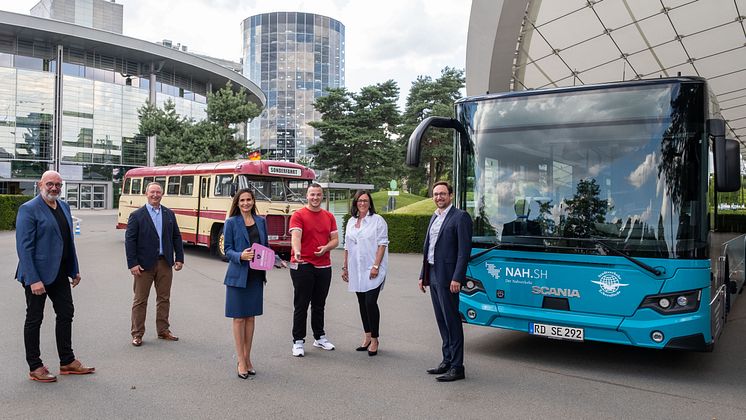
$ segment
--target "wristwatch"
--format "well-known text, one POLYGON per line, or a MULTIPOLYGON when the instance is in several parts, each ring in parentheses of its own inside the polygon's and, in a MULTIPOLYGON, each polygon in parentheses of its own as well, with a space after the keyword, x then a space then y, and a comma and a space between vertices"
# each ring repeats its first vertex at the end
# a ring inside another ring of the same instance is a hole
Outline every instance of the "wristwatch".
POLYGON ((372 265, 372 268, 375 268, 377 270, 379 269, 379 265, 372 265))

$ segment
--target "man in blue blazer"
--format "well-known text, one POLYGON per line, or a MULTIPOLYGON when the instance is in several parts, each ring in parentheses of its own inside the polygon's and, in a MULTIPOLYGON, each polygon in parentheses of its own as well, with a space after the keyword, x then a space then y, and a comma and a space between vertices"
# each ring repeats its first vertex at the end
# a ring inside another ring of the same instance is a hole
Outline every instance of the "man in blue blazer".
POLYGON ((41 382, 56 382, 56 376, 50 373, 40 358, 40 329, 43 319, 45 302, 48 295, 52 302, 56 317, 56 342, 60 359, 60 374, 89 374, 94 372, 95 368, 85 366, 75 358, 72 348, 72 325, 74 310, 71 287, 76 287, 81 280, 74 242, 72 218, 68 204, 58 199, 63 186, 60 174, 54 171, 46 171, 37 185, 40 192, 38 196, 20 206, 16 221, 16 247, 19 260, 15 278, 25 287, 27 309, 24 327, 24 341, 27 361, 30 369, 29 379, 41 382))
POLYGON ((448 382, 464 379, 465 375, 463 363, 463 329, 459 309, 459 293, 466 280, 466 271, 471 251, 472 229, 472 220, 468 213, 452 206, 453 188, 446 182, 436 182, 433 188, 433 199, 437 208, 430 222, 423 249, 423 260, 419 283, 420 290, 425 294, 425 287, 430 286, 431 298, 442 342, 442 360, 438 367, 426 370, 430 374, 438 374, 437 381, 448 382))
POLYGON ((160 204, 162 196, 162 186, 156 182, 152 182, 146 186, 147 203, 142 207, 132 212, 129 218, 125 235, 125 248, 128 267, 134 278, 134 296, 132 308, 132 322, 131 326, 132 344, 137 347, 141 346, 144 333, 148 299, 151 286, 155 285, 156 295, 156 326, 158 338, 171 341, 178 341, 178 337, 171 333, 169 321, 170 303, 170 293, 173 276, 172 267, 177 271, 181 270, 184 260, 182 237, 173 211, 160 204))

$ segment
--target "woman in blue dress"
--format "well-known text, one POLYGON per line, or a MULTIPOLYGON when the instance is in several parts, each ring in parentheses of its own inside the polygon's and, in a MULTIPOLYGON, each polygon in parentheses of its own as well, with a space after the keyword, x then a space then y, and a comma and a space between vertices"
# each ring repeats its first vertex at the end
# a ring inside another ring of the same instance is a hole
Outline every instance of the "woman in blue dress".
POLYGON ((228 267, 224 282, 226 286, 226 299, 225 316, 233 319, 232 326, 237 358, 237 376, 243 379, 256 374, 250 357, 255 326, 255 317, 263 313, 263 290, 266 279, 266 271, 250 269, 249 263, 254 257, 254 251, 250 248, 253 243, 259 243, 267 247, 268 241, 265 219, 257 215, 254 193, 248 189, 241 189, 235 194, 230 208, 229 217, 224 224, 224 244, 225 254, 228 259, 228 267))

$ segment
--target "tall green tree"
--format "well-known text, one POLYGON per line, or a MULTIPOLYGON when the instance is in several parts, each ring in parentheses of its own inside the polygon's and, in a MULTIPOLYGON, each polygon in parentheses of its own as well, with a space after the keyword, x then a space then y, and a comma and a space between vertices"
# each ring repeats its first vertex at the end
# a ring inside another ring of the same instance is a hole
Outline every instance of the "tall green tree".
POLYGON ((215 93, 209 93, 207 103, 207 119, 196 122, 176 114, 174 101, 168 100, 161 109, 148 102, 138 110, 140 134, 147 136, 157 135, 156 165, 162 165, 177 163, 194 163, 233 159, 246 155, 253 145, 236 136, 239 124, 248 122, 260 114, 262 110, 255 104, 247 101, 247 92, 242 88, 236 93, 230 83, 215 93))
POLYGON ((317 99, 314 106, 322 115, 322 119, 309 124, 321 132, 321 140, 308 149, 316 168, 330 171, 329 180, 335 182, 373 183, 376 187, 385 187, 395 174, 395 167, 399 157, 398 147, 394 139, 397 135, 400 116, 396 103, 398 99, 399 89, 395 81, 389 80, 385 82, 364 87, 357 93, 348 91, 344 88, 330 89, 327 95, 317 99))
MULTIPOLYGON (((464 71, 449 67, 445 67, 438 78, 434 79, 430 76, 420 76, 413 82, 408 95, 403 116, 402 133, 400 144, 402 156, 406 153, 406 145, 410 135, 421 121, 431 116, 454 117, 454 102, 462 96, 461 92, 465 82, 464 71)), ((419 168, 409 169, 403 169, 401 176, 407 178, 410 189, 415 192, 425 189, 429 196, 433 184, 439 180, 448 178, 452 172, 453 152, 453 131, 449 129, 429 129, 421 145, 422 149, 421 155, 422 163, 419 168)))

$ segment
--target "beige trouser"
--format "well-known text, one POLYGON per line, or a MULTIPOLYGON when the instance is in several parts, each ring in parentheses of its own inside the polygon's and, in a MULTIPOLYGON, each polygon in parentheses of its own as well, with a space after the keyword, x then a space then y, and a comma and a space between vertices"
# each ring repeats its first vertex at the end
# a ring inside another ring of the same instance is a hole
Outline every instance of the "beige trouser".
POLYGON ((172 268, 168 264, 164 258, 159 258, 157 264, 153 269, 144 271, 140 276, 134 276, 134 296, 132 308, 132 318, 131 333, 133 337, 143 337, 145 330, 145 322, 147 310, 147 306, 151 285, 155 284, 156 296, 156 324, 157 334, 161 335, 169 332, 170 293, 173 275, 172 268))

